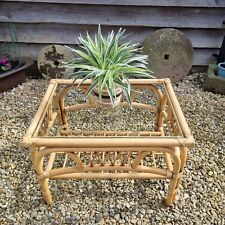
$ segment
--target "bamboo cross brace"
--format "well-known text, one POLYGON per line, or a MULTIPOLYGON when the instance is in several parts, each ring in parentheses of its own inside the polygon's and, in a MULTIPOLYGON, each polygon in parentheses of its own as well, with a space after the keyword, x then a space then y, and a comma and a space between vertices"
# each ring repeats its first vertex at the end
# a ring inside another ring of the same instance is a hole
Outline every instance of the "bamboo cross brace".
POLYGON ((159 131, 123 131, 91 131, 81 130, 63 129, 60 131, 61 135, 70 135, 93 136, 140 136, 161 136, 161 132, 159 131))

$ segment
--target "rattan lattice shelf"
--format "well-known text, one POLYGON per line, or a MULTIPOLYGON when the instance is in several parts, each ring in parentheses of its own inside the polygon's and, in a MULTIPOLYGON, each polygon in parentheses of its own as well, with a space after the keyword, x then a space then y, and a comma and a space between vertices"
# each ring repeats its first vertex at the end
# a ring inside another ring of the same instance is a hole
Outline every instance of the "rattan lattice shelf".
MULTIPOLYGON (((92 130, 71 128, 68 113, 75 112, 86 109, 94 109, 98 107, 97 103, 93 99, 91 95, 82 103, 76 102, 72 105, 66 104, 66 95, 77 88, 78 81, 56 79, 51 81, 49 86, 37 112, 23 140, 24 145, 30 149, 33 166, 36 173, 45 201, 49 204, 53 203, 48 183, 49 179, 121 179, 125 178, 136 179, 170 179, 166 201, 167 205, 173 204, 183 171, 185 164, 188 148, 193 146, 194 141, 180 107, 169 79, 137 79, 131 80, 132 88, 132 108, 143 110, 154 114, 154 128, 148 131, 126 130, 119 131, 117 130, 92 130), (141 89, 148 90, 156 100, 150 104, 137 101, 141 89)), ((89 80, 79 86, 79 91, 86 93, 91 81, 89 80)), ((128 102, 122 101, 119 107, 129 107, 128 102)))

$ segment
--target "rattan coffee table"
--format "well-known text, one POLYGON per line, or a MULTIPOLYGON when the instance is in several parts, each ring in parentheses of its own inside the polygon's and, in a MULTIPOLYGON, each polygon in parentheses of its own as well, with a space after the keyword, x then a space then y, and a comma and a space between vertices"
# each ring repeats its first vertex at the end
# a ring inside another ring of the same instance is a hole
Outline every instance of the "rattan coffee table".
MULTIPOLYGON (((193 146, 194 141, 176 97, 169 79, 138 79, 130 80, 133 88, 132 95, 132 108, 137 109, 144 110, 154 115, 154 121, 150 121, 155 125, 152 130, 137 131, 135 130, 128 131, 108 130, 90 130, 71 128, 68 113, 81 111, 85 109, 94 109, 100 106, 93 99, 91 95, 84 102, 67 105, 66 96, 71 92, 77 89, 78 79, 74 84, 72 80, 52 79, 37 112, 23 140, 24 145, 30 149, 33 166, 39 182, 44 199, 50 206, 52 199, 49 187, 49 179, 149 179, 167 179, 170 181, 166 201, 166 205, 172 205, 178 188, 185 164, 188 148, 193 146), (139 94, 142 90, 149 91, 156 100, 151 104, 144 102, 137 101, 139 94), (157 158, 159 154, 162 158, 158 163, 157 158)), ((86 93, 91 81, 89 80, 79 86, 79 91, 86 93)), ((127 102, 122 101, 119 107, 130 107, 127 102)))

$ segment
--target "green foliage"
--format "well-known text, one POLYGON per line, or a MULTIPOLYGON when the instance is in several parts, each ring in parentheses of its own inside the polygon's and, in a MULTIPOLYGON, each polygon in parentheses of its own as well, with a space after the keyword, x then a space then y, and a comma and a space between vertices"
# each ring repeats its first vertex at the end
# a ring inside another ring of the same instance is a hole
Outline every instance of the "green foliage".
POLYGON ((63 67, 77 71, 69 74, 65 77, 75 79, 82 78, 80 84, 88 79, 92 79, 93 81, 88 90, 87 96, 92 92, 94 88, 98 88, 100 97, 103 89, 106 89, 110 97, 112 103, 113 105, 116 93, 116 87, 120 86, 125 97, 131 105, 130 93, 131 95, 131 86, 129 81, 129 77, 144 76, 153 78, 146 66, 147 62, 147 56, 141 54, 141 50, 138 46, 138 44, 132 44, 128 42, 121 44, 121 41, 124 37, 125 30, 120 29, 116 34, 113 30, 105 38, 102 34, 101 28, 99 25, 98 31, 93 40, 87 32, 86 40, 80 35, 78 38, 81 44, 80 46, 80 50, 71 48, 67 46, 74 54, 74 60, 65 63, 63 67))

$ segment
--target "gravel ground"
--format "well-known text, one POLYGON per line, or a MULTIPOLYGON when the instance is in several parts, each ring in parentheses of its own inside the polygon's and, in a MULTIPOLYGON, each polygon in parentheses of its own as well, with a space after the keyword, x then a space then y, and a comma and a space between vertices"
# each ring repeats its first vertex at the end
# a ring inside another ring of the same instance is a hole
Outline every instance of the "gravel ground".
POLYGON ((171 207, 166 207, 162 199, 166 193, 167 182, 161 181, 137 181, 131 180, 119 181, 51 181, 51 187, 54 203, 52 207, 48 207, 43 201, 34 171, 33 171, 28 151, 20 145, 21 138, 25 133, 45 91, 48 84, 46 80, 29 80, 24 84, 5 94, 0 100, 0 156, 0 224, 18 224, 22 225, 37 224, 143 224, 225 224, 225 138, 225 96, 202 91, 202 85, 204 74, 194 74, 174 86, 175 90, 183 110, 196 141, 196 146, 189 151, 187 164, 176 203, 171 207))

